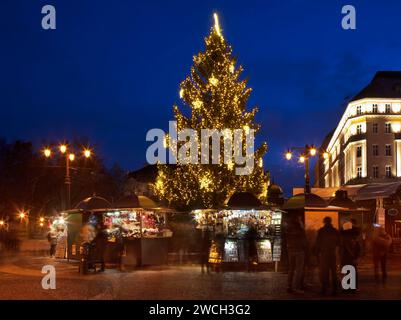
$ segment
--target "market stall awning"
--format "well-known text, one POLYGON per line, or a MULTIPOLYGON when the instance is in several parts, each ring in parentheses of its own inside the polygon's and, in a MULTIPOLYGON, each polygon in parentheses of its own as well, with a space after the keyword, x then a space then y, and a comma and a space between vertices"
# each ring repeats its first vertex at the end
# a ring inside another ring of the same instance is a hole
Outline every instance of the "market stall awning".
POLYGON ((371 200, 378 198, 376 197, 381 197, 386 198, 396 193, 401 186, 401 181, 397 182, 387 183, 377 183, 367 184, 360 188, 358 190, 356 194, 353 198, 354 201, 371 200))
POLYGON ((306 207, 314 207, 323 208, 328 206, 328 203, 322 198, 315 194, 311 193, 301 193, 289 198, 283 207, 283 210, 288 210, 303 209, 306 207))
POLYGON ((256 196, 249 192, 237 192, 232 195, 227 204, 229 208, 241 208, 246 209, 251 208, 256 209, 262 206, 261 202, 256 196))
POLYGON ((79 209, 84 211, 88 211, 100 209, 106 209, 111 207, 111 203, 104 198, 98 196, 94 196, 85 199, 81 201, 76 205, 75 209, 79 209))
POLYGON ((114 209, 131 209, 135 208, 152 209, 160 208, 157 203, 148 197, 140 195, 138 196, 134 194, 130 194, 132 195, 126 195, 122 197, 113 204, 114 209))

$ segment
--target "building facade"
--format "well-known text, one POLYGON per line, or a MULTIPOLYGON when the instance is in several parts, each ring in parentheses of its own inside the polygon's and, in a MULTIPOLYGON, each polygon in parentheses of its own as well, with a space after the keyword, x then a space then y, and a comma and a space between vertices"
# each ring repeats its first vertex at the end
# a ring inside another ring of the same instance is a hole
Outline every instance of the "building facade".
POLYGON ((370 83, 349 102, 341 119, 333 133, 328 137, 324 147, 327 152, 327 156, 319 161, 315 170, 315 186, 324 187, 338 187, 349 184, 363 184, 375 182, 393 182, 401 179, 401 72, 387 71, 379 71, 374 77, 370 83))

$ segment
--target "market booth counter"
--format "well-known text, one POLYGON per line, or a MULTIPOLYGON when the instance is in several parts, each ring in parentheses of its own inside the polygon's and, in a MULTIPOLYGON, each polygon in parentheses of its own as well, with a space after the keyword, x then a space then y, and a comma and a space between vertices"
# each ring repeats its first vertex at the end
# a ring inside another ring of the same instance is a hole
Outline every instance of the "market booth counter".
POLYGON ((165 228, 165 212, 159 210, 151 211, 141 208, 129 208, 131 209, 110 210, 104 213, 104 223, 107 229, 109 236, 109 242, 118 244, 122 241, 123 245, 122 262, 123 266, 133 266, 158 265, 167 264, 168 242, 172 235, 171 231, 165 228))
POLYGON ((274 264, 276 269, 281 256, 281 224, 282 212, 277 209, 272 209, 261 205, 258 199, 251 194, 247 193, 237 193, 229 200, 227 208, 218 210, 210 209, 193 210, 193 213, 197 222, 197 228, 213 233, 210 248, 208 261, 211 266, 235 269, 240 269, 246 267, 260 268, 265 269, 274 264))
POLYGON ((101 230, 107 234, 107 241, 105 257, 106 262, 121 264, 126 267, 133 267, 149 265, 159 265, 167 263, 168 242, 173 233, 165 227, 166 223, 166 213, 168 209, 159 208, 151 199, 143 196, 126 196, 121 199, 112 205, 106 202, 100 203, 97 200, 97 206, 88 206, 94 197, 85 200, 79 204, 75 210, 68 211, 68 259, 79 259, 79 247, 83 240, 89 241, 93 240, 96 234, 96 229, 101 230))

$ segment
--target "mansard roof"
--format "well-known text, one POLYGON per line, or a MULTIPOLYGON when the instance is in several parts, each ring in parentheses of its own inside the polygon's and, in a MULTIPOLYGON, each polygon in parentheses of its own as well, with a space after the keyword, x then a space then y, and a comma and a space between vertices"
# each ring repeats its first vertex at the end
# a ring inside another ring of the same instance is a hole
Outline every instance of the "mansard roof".
POLYGON ((354 101, 366 98, 401 98, 401 71, 378 71, 373 78, 370 83, 351 99, 351 101, 354 101))

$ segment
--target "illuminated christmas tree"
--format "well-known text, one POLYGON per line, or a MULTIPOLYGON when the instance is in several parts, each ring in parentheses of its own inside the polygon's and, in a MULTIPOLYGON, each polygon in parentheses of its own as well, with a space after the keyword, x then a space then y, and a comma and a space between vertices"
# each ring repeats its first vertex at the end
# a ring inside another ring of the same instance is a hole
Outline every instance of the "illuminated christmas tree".
MULTIPOLYGON (((232 130, 237 129, 243 130, 245 135, 253 128, 256 134, 260 125, 253 123, 257 108, 247 111, 247 102, 251 92, 246 80, 241 80, 240 76, 243 70, 242 66, 236 66, 236 61, 232 54, 232 48, 225 40, 219 25, 218 16, 214 14, 215 24, 207 38, 205 38, 206 50, 194 56, 190 74, 180 85, 179 95, 185 106, 189 108, 182 113, 178 106, 174 106, 174 113, 177 124, 177 131, 187 128, 195 129, 198 133, 202 129, 232 130)), ((154 190, 160 199, 166 200, 173 206, 183 208, 210 207, 223 205, 232 194, 237 191, 247 191, 252 192, 263 200, 266 194, 268 178, 263 169, 262 155, 268 150, 265 142, 254 152, 254 166, 252 172, 248 175, 237 175, 235 171, 236 164, 234 162, 215 164, 192 164, 160 165, 157 179, 154 185, 154 190)), ((221 147, 221 160, 225 151, 221 147)))

